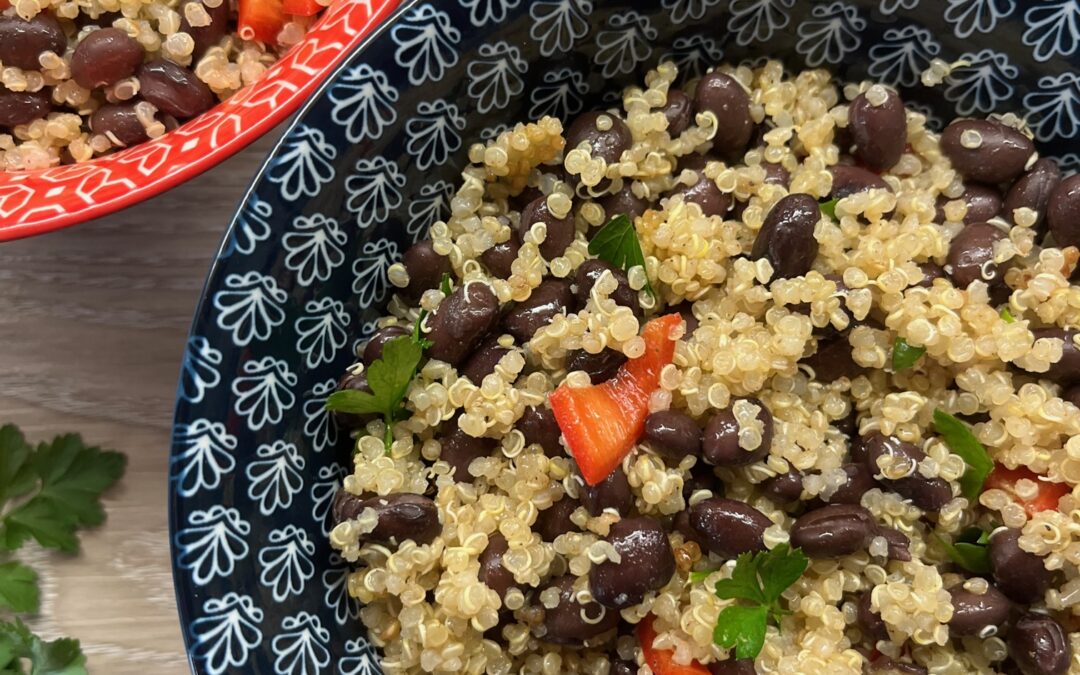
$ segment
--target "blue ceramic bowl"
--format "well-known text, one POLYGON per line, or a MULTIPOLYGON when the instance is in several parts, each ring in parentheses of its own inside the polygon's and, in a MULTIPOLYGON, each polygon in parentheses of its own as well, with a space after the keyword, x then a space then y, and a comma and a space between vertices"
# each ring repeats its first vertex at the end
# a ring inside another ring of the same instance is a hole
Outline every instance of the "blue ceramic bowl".
POLYGON ((939 124, 953 116, 1027 110, 1041 150, 1074 171, 1080 164, 1080 39, 1071 28, 1080 22, 1080 8, 1074 0, 855 0, 824 2, 785 0, 464 0, 408 3, 324 85, 267 160, 229 229, 194 320, 180 381, 172 446, 171 519, 176 589, 193 671, 203 674, 350 675, 378 673, 378 656, 365 638, 356 603, 346 594, 346 568, 326 543, 328 505, 348 465, 350 441, 323 409, 323 402, 373 326, 389 293, 386 270, 435 220, 444 217, 470 142, 490 138, 512 123, 550 114, 565 118, 608 101, 662 58, 673 59, 691 77, 717 62, 782 58, 791 68, 826 66, 847 80, 876 79, 899 87, 906 101, 939 124), (970 61, 934 90, 919 86, 919 74, 933 58, 970 61))

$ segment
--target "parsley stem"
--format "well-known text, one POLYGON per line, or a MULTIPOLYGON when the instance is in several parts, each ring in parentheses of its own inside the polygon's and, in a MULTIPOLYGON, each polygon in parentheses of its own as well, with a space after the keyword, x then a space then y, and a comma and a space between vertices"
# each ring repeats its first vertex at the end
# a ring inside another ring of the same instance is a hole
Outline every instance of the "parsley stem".
POLYGON ((390 456, 393 440, 393 419, 389 416, 384 416, 385 427, 384 436, 385 455, 390 456))

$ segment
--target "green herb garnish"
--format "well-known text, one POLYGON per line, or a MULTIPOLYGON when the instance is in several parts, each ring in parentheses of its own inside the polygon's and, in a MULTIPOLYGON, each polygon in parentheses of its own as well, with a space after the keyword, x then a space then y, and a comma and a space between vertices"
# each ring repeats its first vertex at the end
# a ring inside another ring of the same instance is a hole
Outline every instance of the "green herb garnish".
POLYGON ((689 581, 693 583, 700 583, 705 581, 709 575, 713 574, 717 570, 713 569, 705 570, 695 571, 691 572, 689 576, 689 581))
POLYGON ((444 296, 449 296, 452 292, 452 287, 451 278, 449 274, 444 272, 441 278, 440 289, 444 296))
POLYGON ((422 327, 423 322, 428 314, 427 310, 421 309, 412 330, 411 340, 423 350, 429 349, 434 343, 423 336, 422 327))
POLYGON ((968 528, 959 535, 954 542, 950 543, 938 536, 934 535, 945 551, 947 556, 960 567, 975 574, 987 574, 991 572, 988 547, 989 533, 978 528, 968 528))
POLYGON ((892 356, 892 367, 895 373, 912 367, 927 351, 924 347, 917 347, 909 345, 905 339, 901 337, 897 337, 895 341, 892 356))
MULTIPOLYGON (((77 529, 101 524, 106 517, 100 502, 101 495, 121 477, 127 463, 123 454, 86 446, 78 435, 61 435, 49 442, 32 447, 14 425, 0 426, 0 597, 0 609, 20 613, 35 613, 41 608, 37 573, 23 563, 10 559, 10 554, 32 538, 43 547, 73 553, 78 551, 77 529)), ((47 642, 32 634, 17 617, 12 621, 0 620, 0 675, 86 675, 85 660, 77 641, 65 638, 47 642)))
POLYGON ((798 549, 793 550, 786 544, 780 544, 776 548, 764 552, 739 554, 730 579, 722 579, 715 584, 715 593, 719 598, 742 600, 750 604, 728 606, 719 614, 714 632, 714 643, 734 651, 737 659, 755 658, 762 649, 767 626, 770 619, 777 625, 786 611, 778 604, 782 593, 800 577, 808 566, 808 558, 798 549))
POLYGON ((834 221, 838 220, 835 211, 839 198, 833 198, 823 202, 819 202, 819 207, 822 214, 834 221))
POLYGON ((1000 313, 1000 317, 1007 323, 1014 323, 1016 320, 1007 307, 1004 307, 1000 313))
MULTIPOLYGON (((633 267, 640 266, 645 272, 645 259, 632 221, 626 214, 621 214, 614 217, 599 230, 593 237, 588 246, 588 252, 613 265, 627 272, 633 267)), ((646 274, 646 290, 649 294, 654 295, 646 274)))
POLYGON ((968 467, 960 479, 961 493, 973 503, 981 492, 986 478, 994 468, 993 462, 984 446, 978 441, 965 424, 953 416, 937 408, 933 416, 935 429, 952 452, 962 458, 968 467))
POLYGON ((384 346, 381 358, 375 360, 366 370, 367 383, 370 391, 346 390, 335 392, 327 398, 325 409, 355 414, 375 414, 382 415, 386 428, 384 442, 389 453, 393 439, 392 428, 394 422, 407 418, 404 402, 409 386, 417 372, 424 348, 416 339, 414 329, 414 336, 402 336, 389 341, 384 346))

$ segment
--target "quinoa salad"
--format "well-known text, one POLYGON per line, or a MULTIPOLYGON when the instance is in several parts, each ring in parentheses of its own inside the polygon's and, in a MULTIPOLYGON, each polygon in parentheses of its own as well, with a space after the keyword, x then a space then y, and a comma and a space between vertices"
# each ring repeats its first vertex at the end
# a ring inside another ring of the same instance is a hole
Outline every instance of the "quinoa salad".
POLYGON ((1064 177, 1054 161, 1039 156, 1021 118, 956 119, 938 133, 894 91, 875 83, 839 84, 824 69, 792 73, 773 60, 756 67, 723 65, 687 82, 666 62, 624 93, 618 107, 516 125, 488 143, 472 145, 450 213, 388 270, 395 293, 375 332, 326 404, 355 440, 354 468, 333 501, 331 543, 354 568, 347 585, 386 673, 584 673, 628 675, 935 673, 1080 674, 1080 286, 1072 284, 1080 242, 1080 176, 1064 177))
POLYGON ((32 170, 90 159, 158 137, 259 79, 284 50, 299 42, 317 15, 332 0, 0 0, 0 171, 32 170))

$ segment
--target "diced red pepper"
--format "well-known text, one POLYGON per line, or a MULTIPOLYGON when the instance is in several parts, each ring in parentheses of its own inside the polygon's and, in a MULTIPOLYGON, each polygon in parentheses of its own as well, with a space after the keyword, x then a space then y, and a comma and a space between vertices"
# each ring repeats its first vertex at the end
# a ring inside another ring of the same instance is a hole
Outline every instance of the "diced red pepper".
POLYGON ((239 0, 239 10, 238 21, 240 38, 247 40, 257 40, 264 43, 275 44, 285 22, 285 14, 282 7, 282 0, 239 0))
POLYGON ((644 354, 625 363, 613 378, 601 384, 580 388, 571 388, 564 383, 548 397, 559 426, 586 482, 593 486, 605 479, 625 457, 641 434, 648 411, 649 396, 658 388, 661 369, 672 361, 675 343, 669 335, 684 320, 676 313, 651 320, 645 326, 642 336, 646 345, 644 354))
POLYGON ((674 663, 674 652, 670 650, 656 649, 652 646, 657 634, 653 627, 653 615, 648 615, 637 626, 637 635, 646 663, 655 675, 709 675, 710 671, 707 667, 695 660, 688 665, 674 663))
POLYGON ((1002 465, 997 464, 984 483, 984 489, 1000 489, 1006 491, 1017 503, 1021 503, 1029 516, 1044 510, 1057 509, 1059 500, 1071 492, 1071 488, 1066 484, 1047 481, 1044 477, 1024 467, 1009 469, 1002 465), (1015 493, 1015 484, 1022 479, 1027 479, 1035 482, 1038 486, 1038 491, 1034 498, 1024 500, 1015 493))
POLYGON ((283 10, 285 14, 297 16, 313 16, 327 7, 314 0, 283 0, 283 10))

